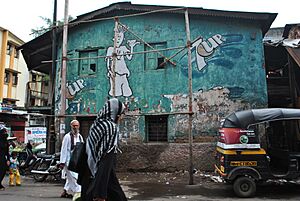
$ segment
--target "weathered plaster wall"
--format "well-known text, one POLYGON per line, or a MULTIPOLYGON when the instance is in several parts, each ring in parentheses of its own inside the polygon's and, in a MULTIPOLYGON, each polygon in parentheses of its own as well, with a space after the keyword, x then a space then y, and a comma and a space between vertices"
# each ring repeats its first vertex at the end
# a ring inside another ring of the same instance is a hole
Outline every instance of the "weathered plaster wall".
MULTIPOLYGON (((121 146, 123 153, 118 155, 118 162, 117 166, 120 171, 165 171, 170 172, 174 171, 187 170, 189 166, 189 147, 187 143, 154 144, 139 144, 135 143, 121 146)), ((215 160, 214 162, 215 147, 214 143, 201 143, 193 145, 193 162, 194 168, 203 171, 213 171, 215 160)))
MULTIPOLYGON (((265 75, 263 64, 262 40, 261 32, 256 25, 233 20, 225 24, 223 20, 199 18, 190 16, 191 37, 194 41, 192 49, 193 81, 193 111, 195 112, 193 122, 193 132, 195 136, 214 135, 220 118, 235 110, 256 107, 264 107, 267 103, 265 75)), ((145 140, 144 121, 144 114, 183 112, 187 111, 188 93, 187 52, 183 51, 172 60, 177 66, 173 66, 169 63, 162 69, 149 69, 148 54, 135 54, 119 56, 116 66, 118 79, 116 87, 117 96, 125 102, 128 108, 128 114, 140 116, 130 116, 124 125, 123 137, 145 140)), ((102 106, 107 97, 111 95, 111 73, 108 59, 94 57, 112 55, 114 20, 96 22, 79 26, 69 33, 68 47, 67 84, 68 95, 67 114, 95 114, 102 106), (95 64, 94 71, 83 73, 82 62, 93 60, 95 64), (95 58, 79 60, 74 58, 83 57, 80 53, 94 51, 93 55, 87 55, 95 58)), ((184 46, 186 39, 184 17, 179 15, 168 16, 160 14, 121 19, 122 23, 148 43, 153 44, 161 43, 169 47, 184 46)), ((119 28, 118 46, 117 50, 119 54, 145 51, 147 47, 142 42, 125 29, 119 28)), ((171 115, 169 117, 169 141, 181 140, 187 130, 187 115, 171 115)), ((56 93, 56 111, 59 111, 60 93, 56 93)), ((163 51, 167 57, 172 55, 179 50, 163 51)), ((57 83, 60 83, 60 76, 57 76, 57 83)), ((58 87, 56 92, 60 92, 58 87)))

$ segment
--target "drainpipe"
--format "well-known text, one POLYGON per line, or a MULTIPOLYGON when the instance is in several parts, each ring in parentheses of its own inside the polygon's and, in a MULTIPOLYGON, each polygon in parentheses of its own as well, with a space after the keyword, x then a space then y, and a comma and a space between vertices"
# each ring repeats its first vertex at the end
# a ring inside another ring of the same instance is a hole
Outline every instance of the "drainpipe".
POLYGON ((192 73, 191 54, 191 44, 190 33, 189 20, 188 9, 186 9, 185 12, 185 17, 186 33, 187 41, 188 61, 188 82, 189 100, 188 104, 189 112, 188 110, 189 116, 188 121, 188 125, 189 145, 189 184, 192 185, 194 184, 193 175, 193 153, 192 146, 193 142, 192 127, 192 117, 193 113, 192 104, 192 98, 193 94, 192 89, 192 73))

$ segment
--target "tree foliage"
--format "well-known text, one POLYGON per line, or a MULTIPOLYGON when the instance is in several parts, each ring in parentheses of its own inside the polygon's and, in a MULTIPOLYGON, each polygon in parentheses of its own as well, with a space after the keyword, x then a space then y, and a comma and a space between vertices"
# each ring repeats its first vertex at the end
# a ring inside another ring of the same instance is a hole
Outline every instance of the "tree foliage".
MULTIPOLYGON (((39 36, 40 36, 48 31, 50 31, 53 26, 53 20, 49 18, 45 17, 39 16, 44 22, 44 25, 41 26, 34 29, 31 29, 31 34, 29 35, 33 35, 34 38, 38 37, 39 36)), ((57 26, 63 26, 64 22, 64 20, 58 20, 57 22, 57 26)), ((69 16, 68 22, 69 20, 69 22, 74 19, 72 16, 69 16)))

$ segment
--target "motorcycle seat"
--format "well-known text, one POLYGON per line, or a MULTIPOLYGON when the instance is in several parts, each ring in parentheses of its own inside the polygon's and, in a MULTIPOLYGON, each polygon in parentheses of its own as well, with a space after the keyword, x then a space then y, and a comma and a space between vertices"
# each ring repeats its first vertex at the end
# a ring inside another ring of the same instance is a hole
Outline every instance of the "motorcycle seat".
POLYGON ((54 156, 52 155, 48 155, 45 154, 37 156, 40 158, 46 159, 50 159, 54 156))

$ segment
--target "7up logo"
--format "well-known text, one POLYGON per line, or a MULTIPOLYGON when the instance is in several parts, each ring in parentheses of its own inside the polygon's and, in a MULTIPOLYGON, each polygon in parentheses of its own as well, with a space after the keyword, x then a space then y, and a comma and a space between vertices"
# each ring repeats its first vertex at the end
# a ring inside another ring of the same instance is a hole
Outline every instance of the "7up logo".
POLYGON ((249 140, 247 136, 245 135, 241 135, 240 138, 240 142, 243 144, 247 144, 249 140))

